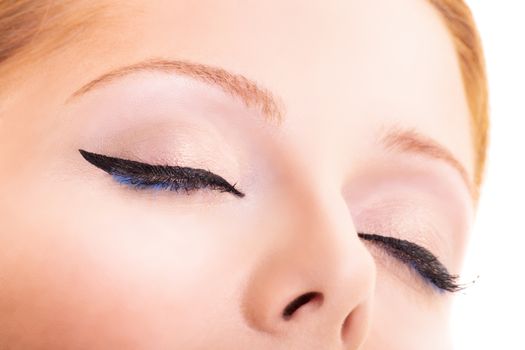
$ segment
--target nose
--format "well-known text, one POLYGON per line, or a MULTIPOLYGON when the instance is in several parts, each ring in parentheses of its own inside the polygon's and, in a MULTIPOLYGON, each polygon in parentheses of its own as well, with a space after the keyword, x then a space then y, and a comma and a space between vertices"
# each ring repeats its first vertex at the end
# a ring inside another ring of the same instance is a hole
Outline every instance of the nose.
POLYGON ((346 204, 342 197, 334 194, 329 195, 314 194, 310 191, 297 191, 279 199, 279 204, 272 203, 271 209, 263 211, 269 216, 264 231, 268 235, 267 242, 244 290, 243 301, 243 315, 250 327, 271 337, 280 338, 278 344, 288 344, 286 348, 314 349, 357 349, 365 339, 370 322, 372 293, 375 281, 375 265, 369 252, 359 240, 346 204))

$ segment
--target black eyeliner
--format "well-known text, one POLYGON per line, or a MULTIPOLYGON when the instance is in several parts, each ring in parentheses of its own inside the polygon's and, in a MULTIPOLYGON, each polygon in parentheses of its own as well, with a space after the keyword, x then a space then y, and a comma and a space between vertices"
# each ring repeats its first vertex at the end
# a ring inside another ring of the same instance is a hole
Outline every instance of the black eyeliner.
POLYGON ((459 276, 450 274, 444 265, 427 249, 409 241, 375 234, 358 233, 358 236, 363 239, 379 246, 392 256, 404 263, 412 267, 424 278, 441 290, 451 292, 457 292, 463 288, 457 282, 459 276))
POLYGON ((154 165, 131 160, 113 157, 94 153, 79 149, 80 153, 84 159, 96 167, 115 177, 120 182, 140 188, 161 188, 165 189, 178 190, 182 189, 188 191, 204 188, 208 188, 224 192, 228 192, 238 197, 246 196, 223 178, 207 170, 195 168, 165 165, 154 165))

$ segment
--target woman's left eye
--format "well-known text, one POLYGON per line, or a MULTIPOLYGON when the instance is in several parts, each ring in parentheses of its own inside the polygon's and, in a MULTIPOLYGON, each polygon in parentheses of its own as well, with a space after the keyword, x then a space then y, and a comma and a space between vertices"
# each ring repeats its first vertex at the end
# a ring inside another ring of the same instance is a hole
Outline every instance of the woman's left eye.
POLYGON ((396 259, 412 268, 427 282, 440 291, 445 292, 457 292, 463 288, 457 282, 458 276, 450 274, 444 265, 427 249, 409 241, 381 235, 364 233, 358 233, 359 237, 364 240, 376 245, 384 250, 390 255, 396 259))
POLYGON ((228 192, 238 197, 246 196, 223 178, 207 170, 187 167, 163 165, 155 165, 119 158, 107 156, 90 152, 80 149, 79 151, 85 160, 96 167, 111 175, 115 181, 125 185, 140 189, 165 190, 173 191, 177 192, 183 190, 188 193, 200 189, 208 188, 222 192, 228 192))

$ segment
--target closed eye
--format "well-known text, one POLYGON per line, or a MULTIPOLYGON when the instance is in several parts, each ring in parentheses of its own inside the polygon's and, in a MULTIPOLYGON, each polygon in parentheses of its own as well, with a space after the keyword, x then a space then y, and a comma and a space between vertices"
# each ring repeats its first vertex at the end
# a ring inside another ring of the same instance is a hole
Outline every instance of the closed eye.
POLYGON ((154 165, 131 160, 124 159, 93 153, 80 149, 79 151, 83 158, 91 164, 112 176, 115 181, 138 189, 167 190, 177 192, 183 190, 188 193, 197 190, 207 188, 223 192, 228 192, 238 197, 244 197, 245 195, 223 178, 207 170, 195 168, 177 166, 161 165, 154 165))
POLYGON ((384 250, 393 257, 412 268, 426 281, 441 291, 452 292, 457 292, 463 288, 457 282, 458 276, 450 274, 444 265, 427 249, 409 241, 375 234, 358 233, 359 237, 364 240, 368 241, 384 250))

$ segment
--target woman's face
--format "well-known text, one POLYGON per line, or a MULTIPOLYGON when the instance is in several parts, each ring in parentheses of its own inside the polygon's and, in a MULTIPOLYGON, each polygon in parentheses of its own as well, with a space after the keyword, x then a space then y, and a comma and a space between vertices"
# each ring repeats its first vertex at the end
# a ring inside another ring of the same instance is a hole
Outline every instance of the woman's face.
POLYGON ((447 320, 453 286, 440 264, 452 275, 458 274, 473 210, 471 182, 473 165, 468 109, 453 42, 438 12, 424 0, 300 1, 166 1, 136 0, 107 6, 95 26, 77 34, 76 40, 18 73, 17 81, 4 96, 0 116, 0 342, 10 349, 358 349, 448 349, 447 320), (168 170, 130 162, 171 166, 168 170))

